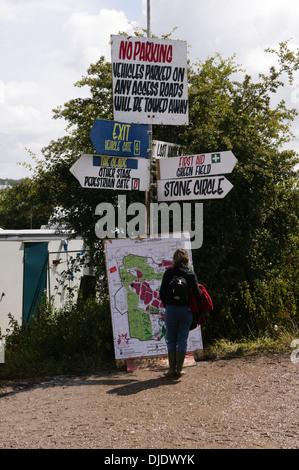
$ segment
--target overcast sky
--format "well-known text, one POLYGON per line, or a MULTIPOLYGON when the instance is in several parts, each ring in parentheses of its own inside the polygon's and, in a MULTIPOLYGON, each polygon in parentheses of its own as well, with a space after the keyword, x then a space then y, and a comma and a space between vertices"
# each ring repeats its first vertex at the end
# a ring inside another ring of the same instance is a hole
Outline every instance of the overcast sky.
MULTIPOLYGON (((84 90, 73 86, 86 72, 89 65, 103 55, 110 61, 110 35, 123 31, 132 34, 134 25, 146 29, 146 0, 0 0, 0 178, 21 178, 32 174, 17 162, 32 162, 26 148, 37 154, 52 140, 64 135, 65 122, 52 120, 52 109, 77 96, 84 96, 84 90)), ((178 27, 172 38, 186 40, 190 48, 191 61, 203 60, 218 51, 225 59, 236 53, 236 61, 255 77, 258 73, 267 71, 274 59, 263 51, 268 46, 277 47, 280 41, 290 40, 292 47, 297 48, 299 41, 299 0, 151 0, 151 32, 159 36, 170 32, 174 26, 178 27)), ((299 73, 292 87, 285 87, 284 97, 289 107, 299 107, 299 73)), ((299 151, 299 126, 296 121, 293 129, 297 139, 288 146, 299 151)))

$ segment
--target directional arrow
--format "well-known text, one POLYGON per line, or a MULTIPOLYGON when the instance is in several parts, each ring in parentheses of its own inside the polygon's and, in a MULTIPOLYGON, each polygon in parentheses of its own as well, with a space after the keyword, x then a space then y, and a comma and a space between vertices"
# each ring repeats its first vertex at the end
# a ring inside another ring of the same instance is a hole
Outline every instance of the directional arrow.
POLYGON ((70 169, 71 173, 75 176, 80 183, 82 187, 90 188, 103 189, 128 190, 137 190, 144 191, 148 190, 149 184, 149 159, 137 158, 114 157, 108 156, 83 154, 70 169))
POLYGON ((219 152, 203 154, 157 159, 159 163, 159 179, 183 178, 198 177, 210 175, 217 175, 231 173, 237 161, 237 159, 231 151, 225 151, 223 152, 219 152))
POLYGON ((90 138, 97 153, 118 156, 148 157, 149 140, 148 127, 147 125, 130 124, 121 122, 97 119, 94 124, 90 132, 90 138))
POLYGON ((192 200, 203 199, 215 199, 224 198, 233 187, 233 185, 223 176, 211 176, 213 177, 197 178, 191 178, 180 180, 176 179, 164 180, 157 180, 157 189, 158 201, 192 200))
POLYGON ((153 140, 153 158, 162 157, 167 157, 183 155, 183 150, 182 146, 178 145, 178 144, 161 141, 153 140))

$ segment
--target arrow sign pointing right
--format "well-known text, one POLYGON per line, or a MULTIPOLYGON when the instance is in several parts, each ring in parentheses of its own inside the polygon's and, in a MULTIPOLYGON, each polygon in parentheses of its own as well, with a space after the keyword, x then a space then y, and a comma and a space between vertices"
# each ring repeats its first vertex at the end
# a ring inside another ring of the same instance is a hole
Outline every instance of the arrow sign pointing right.
POLYGON ((157 180, 157 189, 158 201, 190 200, 201 199, 215 199, 224 198, 233 187, 233 185, 223 176, 213 176, 215 177, 199 178, 193 178, 180 180, 176 179, 166 180, 157 180))
POLYGON ((217 175, 231 173, 237 161, 237 159, 231 151, 225 151, 223 152, 219 152, 186 156, 156 159, 159 161, 160 175, 159 174, 160 179, 197 177, 209 175, 217 175))

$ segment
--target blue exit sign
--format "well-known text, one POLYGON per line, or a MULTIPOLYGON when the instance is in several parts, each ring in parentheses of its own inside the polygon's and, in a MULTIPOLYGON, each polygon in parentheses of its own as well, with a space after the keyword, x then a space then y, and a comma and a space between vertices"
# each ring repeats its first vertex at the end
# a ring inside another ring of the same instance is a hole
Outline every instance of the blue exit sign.
POLYGON ((97 153, 101 154, 119 156, 143 157, 148 158, 149 140, 148 125, 132 124, 106 120, 97 119, 94 124, 90 132, 90 138, 97 153))

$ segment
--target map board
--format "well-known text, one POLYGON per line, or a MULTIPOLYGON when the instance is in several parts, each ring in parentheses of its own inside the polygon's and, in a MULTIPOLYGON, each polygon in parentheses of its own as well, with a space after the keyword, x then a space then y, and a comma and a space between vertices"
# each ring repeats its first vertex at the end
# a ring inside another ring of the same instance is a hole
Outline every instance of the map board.
MULTIPOLYGON (((129 238, 104 240, 105 256, 109 290, 114 342, 115 358, 121 359, 168 354, 165 339, 165 332, 164 309, 159 296, 159 291, 163 275, 166 269, 172 265, 173 252, 178 248, 184 248, 188 251, 190 258, 190 266, 192 266, 192 257, 189 233, 162 235, 156 238, 133 239, 129 238)), ((203 348, 200 325, 189 333, 187 351, 191 352, 203 348)))

